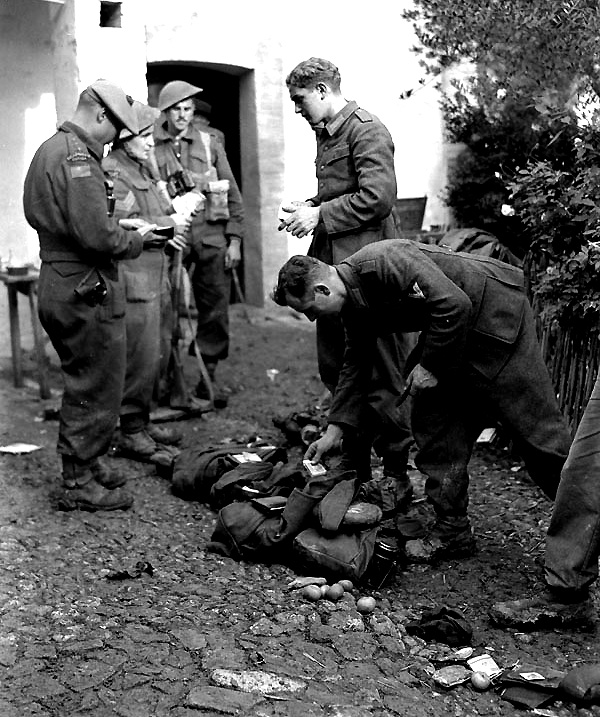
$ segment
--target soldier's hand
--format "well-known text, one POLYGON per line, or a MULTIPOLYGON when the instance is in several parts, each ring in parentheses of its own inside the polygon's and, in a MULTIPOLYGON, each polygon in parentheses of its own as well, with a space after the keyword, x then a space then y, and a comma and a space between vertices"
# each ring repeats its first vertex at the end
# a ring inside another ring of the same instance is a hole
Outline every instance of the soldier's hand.
POLYGON ((182 251, 186 248, 187 244, 186 240, 184 236, 180 234, 176 234, 173 238, 168 240, 167 245, 176 251, 182 251))
POLYGON ((230 241, 225 257, 225 269, 228 270, 237 268, 241 260, 240 240, 234 236, 230 241))
POLYGON ((156 228, 156 224, 153 224, 139 217, 134 217, 130 218, 125 218, 119 219, 119 225, 124 229, 130 231, 138 230, 142 236, 156 228))
POLYGON ((279 215, 280 223, 278 227, 279 231, 285 230, 289 232, 294 236, 301 238, 313 231, 317 224, 320 216, 320 209, 306 202, 301 202, 295 201, 283 206, 279 215), (285 216, 286 212, 289 216, 285 216))
POLYGON ((410 395, 414 395, 423 390, 435 387, 438 383, 437 378, 429 371, 419 364, 417 364, 410 374, 407 380, 410 395))
POLYGON ((340 447, 343 435, 343 431, 341 427, 335 424, 330 424, 323 436, 309 445, 304 455, 304 459, 309 460, 314 463, 319 463, 324 455, 340 447))

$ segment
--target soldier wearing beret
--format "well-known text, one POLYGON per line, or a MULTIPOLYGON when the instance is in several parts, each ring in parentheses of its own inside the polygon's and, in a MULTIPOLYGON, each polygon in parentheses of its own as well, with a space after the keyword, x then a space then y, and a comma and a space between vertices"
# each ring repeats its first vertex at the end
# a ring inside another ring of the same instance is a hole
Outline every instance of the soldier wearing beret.
POLYGON ((532 312, 525 294, 522 271, 499 261, 398 239, 370 244, 333 267, 306 256, 292 257, 281 270, 274 298, 278 304, 287 305, 314 320, 324 316, 341 316, 346 332, 344 363, 329 414, 326 434, 308 448, 306 457, 316 461, 339 441, 341 436, 360 421, 359 409, 369 385, 378 336, 415 331, 421 331, 418 344, 408 361, 412 369, 406 381, 413 399, 411 416, 413 432, 418 449, 416 463, 426 478, 425 492, 435 511, 436 521, 425 538, 407 542, 407 553, 422 561, 469 555, 476 549, 468 514, 468 464, 476 438, 490 417, 500 422, 523 459, 530 476, 551 500, 555 497, 570 441, 537 340, 532 312))
POLYGON ((112 215, 111 190, 101 166, 104 145, 112 142, 123 127, 135 134, 139 130, 131 102, 120 87, 99 79, 82 92, 72 121, 61 124, 56 134, 42 144, 32 160, 24 185, 24 208, 26 219, 39 235, 41 265, 38 292, 40 320, 60 358, 64 385, 57 448, 62 460, 62 489, 58 506, 64 509, 109 510, 129 508, 133 499, 122 487, 125 478, 106 469, 100 458, 106 454, 119 417, 126 363, 124 286, 118 281, 118 260, 139 257, 143 246, 143 235, 134 228, 126 232, 112 215))
MULTIPOLYGON (((231 272, 240 262, 244 215, 242 198, 222 145, 214 136, 193 126, 194 106, 193 98, 203 90, 184 81, 176 80, 166 84, 159 93, 158 108, 165 113, 165 120, 155 128, 155 154, 161 177, 166 181, 176 207, 178 199, 187 195, 193 195, 200 199, 188 233, 191 251, 186 261, 193 264, 192 285, 197 311, 197 342, 210 377, 214 381, 218 362, 227 358, 229 349, 229 319, 228 312, 231 287, 231 272)), ((223 407, 227 398, 219 389, 215 389, 215 407, 223 407)), ((210 398, 207 388, 201 380, 195 394, 202 399, 210 398)))
POLYGON ((138 122, 139 134, 135 135, 124 128, 103 163, 104 170, 114 183, 115 215, 117 219, 141 218, 160 227, 172 227, 174 236, 166 242, 159 235, 154 246, 150 240, 153 234, 148 234, 144 250, 138 258, 122 260, 119 265, 121 279, 125 288, 127 304, 126 324, 127 366, 123 399, 120 414, 120 432, 116 444, 120 452, 134 459, 150 462, 159 451, 166 452, 163 445, 173 445, 179 442, 181 435, 171 428, 150 423, 151 404, 161 364, 161 306, 170 303, 168 276, 168 258, 165 252, 165 243, 171 251, 181 251, 185 246, 184 234, 190 218, 175 212, 171 203, 159 189, 148 164, 149 156, 154 145, 153 130, 160 111, 134 100, 133 108, 138 122))

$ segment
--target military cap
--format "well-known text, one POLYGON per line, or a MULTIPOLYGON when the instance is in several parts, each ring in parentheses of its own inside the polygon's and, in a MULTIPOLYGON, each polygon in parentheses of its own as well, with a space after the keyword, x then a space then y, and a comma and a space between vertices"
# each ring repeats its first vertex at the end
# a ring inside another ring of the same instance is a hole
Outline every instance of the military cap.
POLYGON ((212 111, 212 107, 209 103, 202 100, 196 99, 195 102, 195 106, 196 112, 205 116, 208 117, 210 116, 212 111))
MULTIPOLYGON (((134 99, 132 107, 136 117, 138 125, 138 134, 152 126, 160 115, 160 111, 156 108, 147 105, 134 99)), ((134 134, 126 128, 120 131, 119 140, 125 140, 130 139, 134 134)))
POLYGON ((176 80, 168 83, 161 89, 158 99, 158 106, 159 110, 164 111, 176 104, 196 95, 203 91, 201 88, 184 81, 176 80))
POLYGON ((110 111, 119 122, 133 134, 137 134, 139 130, 137 120, 132 107, 133 101, 119 86, 103 79, 98 79, 86 88, 88 93, 96 98, 100 104, 110 111))

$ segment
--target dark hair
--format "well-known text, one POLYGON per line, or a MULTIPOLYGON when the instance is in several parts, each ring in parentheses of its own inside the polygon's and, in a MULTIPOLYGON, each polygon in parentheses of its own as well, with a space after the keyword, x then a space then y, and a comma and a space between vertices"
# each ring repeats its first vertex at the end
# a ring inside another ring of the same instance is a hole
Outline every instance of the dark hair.
POLYGON ((327 60, 315 57, 312 57, 307 60, 301 62, 290 72, 286 79, 286 84, 289 88, 291 85, 301 88, 314 88, 319 82, 323 82, 329 85, 334 91, 339 91, 341 82, 341 77, 338 69, 334 64, 327 60))
POLYGON ((278 283, 271 293, 271 297, 274 302, 281 306, 288 306, 286 295, 287 294, 300 299, 310 294, 314 296, 313 281, 321 275, 321 262, 315 258, 302 255, 295 255, 288 260, 279 271, 278 278, 278 283))

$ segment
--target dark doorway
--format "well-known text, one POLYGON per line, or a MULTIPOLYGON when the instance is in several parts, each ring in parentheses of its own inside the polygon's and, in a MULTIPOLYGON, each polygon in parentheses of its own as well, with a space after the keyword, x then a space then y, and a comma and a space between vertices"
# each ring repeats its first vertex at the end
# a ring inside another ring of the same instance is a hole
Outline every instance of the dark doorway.
POLYGON ((218 69, 201 64, 187 63, 150 63, 147 68, 148 99, 149 105, 156 106, 161 88, 168 82, 175 80, 183 80, 204 89, 199 98, 212 105, 211 125, 222 131, 225 136, 227 157, 239 186, 242 191, 242 180, 240 150, 240 109, 239 105, 241 68, 222 66, 218 69))

